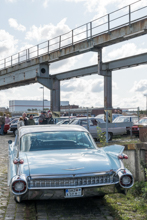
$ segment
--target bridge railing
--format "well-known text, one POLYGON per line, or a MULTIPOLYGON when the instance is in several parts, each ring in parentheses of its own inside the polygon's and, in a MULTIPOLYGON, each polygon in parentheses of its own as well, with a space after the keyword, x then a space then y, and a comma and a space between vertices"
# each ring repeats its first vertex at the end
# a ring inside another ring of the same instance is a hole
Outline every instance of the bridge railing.
POLYGON ((147 4, 143 5, 143 7, 139 7, 141 2, 140 0, 138 1, 133 3, 110 13, 78 27, 74 29, 69 31, 69 32, 56 37, 29 48, 13 55, 0 60, 0 70, 4 69, 8 67, 13 66, 20 63, 28 61, 31 59, 42 56, 42 55, 49 54, 52 52, 57 51, 64 48, 68 46, 74 45, 78 43, 86 40, 90 40, 94 37, 105 33, 109 33, 113 30, 126 25, 130 25, 134 22, 138 20, 141 20, 147 17, 147 4))

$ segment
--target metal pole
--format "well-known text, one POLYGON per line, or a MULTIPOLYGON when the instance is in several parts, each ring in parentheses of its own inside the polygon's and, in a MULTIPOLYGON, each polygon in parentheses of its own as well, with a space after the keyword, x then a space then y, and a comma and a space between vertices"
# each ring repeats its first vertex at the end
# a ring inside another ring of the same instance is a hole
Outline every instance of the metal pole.
POLYGON ((20 63, 20 53, 18 53, 18 63, 20 63))
POLYGON ((106 143, 108 143, 108 111, 106 111, 106 143))
POLYGON ((147 115, 147 94, 146 96, 146 117, 147 115))
POLYGON ((61 34, 59 37, 59 50, 61 47, 61 34))
MULTIPOLYGON (((132 125, 130 128, 130 137, 132 140, 132 125)), ((130 122, 132 122, 131 118, 130 117, 130 122)))
POLYGON ((37 45, 37 58, 39 55, 39 45, 37 45))
POLYGON ((86 35, 88 41, 88 22, 86 25, 86 35))
POLYGON ((73 35, 73 29, 72 31, 72 46, 74 42, 73 35))
POLYGON ((50 43, 48 39, 48 41, 48 54, 49 52, 49 45, 50 43))
POLYGON ((108 34, 110 31, 110 15, 108 13, 108 34))
POLYGON ((146 117, 147 115, 147 94, 144 94, 145 97, 146 95, 146 117))
POLYGON ((6 57, 4 60, 4 66, 6 69, 6 57))
POLYGON ((44 86, 43 88, 43 111, 44 109, 44 86))
POLYGON ((129 5, 129 25, 131 25, 131 5, 129 5))
POLYGON ((68 112, 69 116, 69 121, 70 119, 70 105, 69 108, 69 114, 68 112))
POLYGON ((12 55, 11 57, 11 67, 12 65, 12 55))
POLYGON ((138 110, 138 123, 139 121, 139 107, 137 108, 138 110))
POLYGON ((89 132, 89 126, 88 113, 88 107, 87 109, 87 129, 89 132))
POLYGON ((90 22, 90 38, 92 38, 92 22, 90 22))
POLYGON ((30 57, 29 50, 28 48, 28 50, 28 61, 30 57))

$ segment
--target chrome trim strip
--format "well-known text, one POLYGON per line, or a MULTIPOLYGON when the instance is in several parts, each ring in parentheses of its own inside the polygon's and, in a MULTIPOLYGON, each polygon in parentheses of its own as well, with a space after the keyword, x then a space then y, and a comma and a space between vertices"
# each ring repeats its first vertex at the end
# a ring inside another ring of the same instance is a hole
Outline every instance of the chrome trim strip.
POLYGON ((88 185, 84 185, 70 186, 65 186, 61 187, 63 186, 55 187, 28 187, 29 190, 37 190, 35 189, 39 190, 52 189, 59 189, 57 190, 64 189, 70 189, 74 188, 72 189, 77 188, 87 188, 98 187, 107 186, 114 185, 120 182, 118 180, 117 182, 109 183, 98 184, 88 185))
POLYGON ((107 171, 105 172, 93 173, 89 173, 73 174, 68 174, 62 175, 64 174, 58 174, 54 176, 55 175, 40 175, 42 174, 33 175, 33 174, 28 177, 32 179, 32 180, 35 179, 51 179, 49 178, 53 179, 66 178, 84 177, 95 176, 99 175, 97 176, 102 175, 112 175, 116 172, 114 171, 107 171))
POLYGON ((80 168, 75 168, 63 169, 62 170, 72 171, 81 170, 79 169, 84 169, 84 167, 80 168))

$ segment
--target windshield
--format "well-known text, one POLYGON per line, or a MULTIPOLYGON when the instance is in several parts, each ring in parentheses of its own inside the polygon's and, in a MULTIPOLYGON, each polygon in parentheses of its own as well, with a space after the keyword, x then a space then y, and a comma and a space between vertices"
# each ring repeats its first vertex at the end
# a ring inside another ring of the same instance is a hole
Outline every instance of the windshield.
POLYGON ((113 122, 130 122, 130 117, 125 117, 122 116, 115 118, 113 122))
POLYGON ((74 125, 78 124, 78 120, 77 119, 73 121, 69 124, 76 124, 74 125))
POLYGON ((92 149, 96 148, 95 142, 94 141, 90 135, 86 132, 72 131, 63 132, 59 131, 61 132, 40 132, 27 134, 23 136, 22 136, 21 140, 20 151, 26 152, 31 151, 53 150, 73 149, 81 149, 83 148, 92 149))
POLYGON ((140 120, 139 123, 140 124, 147 124, 147 118, 144 118, 140 120))

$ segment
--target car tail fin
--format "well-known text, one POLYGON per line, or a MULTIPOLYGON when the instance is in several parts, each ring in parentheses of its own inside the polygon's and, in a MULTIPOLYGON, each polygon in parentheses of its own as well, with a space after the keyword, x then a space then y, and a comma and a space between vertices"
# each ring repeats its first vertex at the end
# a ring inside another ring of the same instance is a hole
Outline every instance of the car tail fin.
POLYGON ((121 145, 112 145, 104 147, 103 146, 103 150, 106 152, 113 152, 117 154, 121 154, 124 150, 125 147, 121 145))

